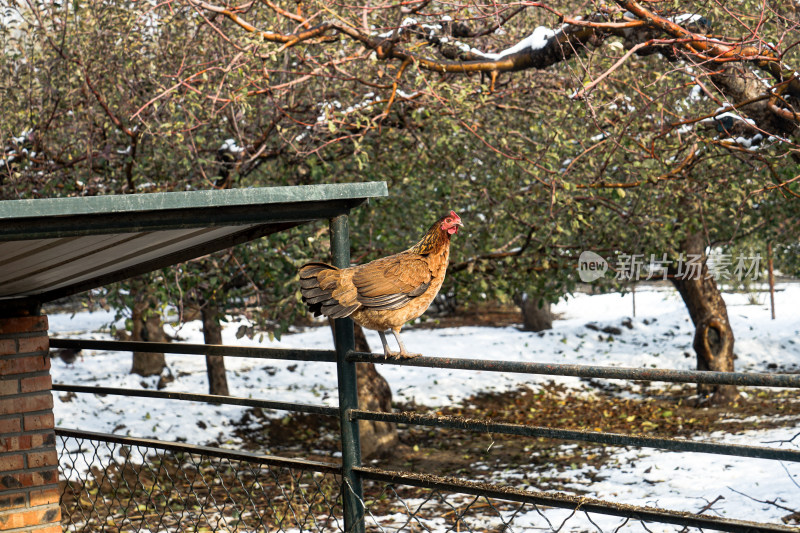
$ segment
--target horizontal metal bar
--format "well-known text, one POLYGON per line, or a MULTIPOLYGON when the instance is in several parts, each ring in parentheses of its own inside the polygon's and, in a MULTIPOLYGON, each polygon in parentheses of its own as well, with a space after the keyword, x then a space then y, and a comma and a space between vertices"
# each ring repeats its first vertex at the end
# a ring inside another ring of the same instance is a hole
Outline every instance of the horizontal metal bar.
POLYGON ((800 374, 776 374, 655 369, 565 364, 506 361, 420 356, 411 359, 399 358, 387 358, 383 355, 359 352, 350 352, 347 360, 360 362, 449 369, 469 370, 567 376, 590 378, 619 379, 684 383, 723 384, 745 386, 800 388, 800 374))
POLYGON ((268 409, 283 410, 338 417, 339 413, 338 407, 334 407, 293 403, 262 400, 229 396, 164 391, 86 386, 58 384, 53 384, 52 390, 61 392, 88 393, 102 395, 112 395, 167 399, 217 404, 236 405, 268 409))
POLYGON ((134 447, 143 447, 229 459, 252 463, 296 469, 310 470, 341 475, 341 465, 336 463, 330 463, 257 454, 249 452, 212 447, 131 437, 102 433, 90 432, 64 428, 55 428, 56 436, 81 440, 86 439, 94 441, 107 442, 134 447))
POLYGON ((495 499, 570 509, 580 512, 592 512, 650 522, 657 522, 736 533, 773 532, 796 533, 797 528, 780 525, 735 520, 691 513, 668 510, 655 507, 645 507, 628 505, 561 493, 532 491, 503 487, 491 483, 468 481, 455 478, 405 472, 387 471, 370 467, 354 467, 353 470, 359 472, 364 479, 472 495, 495 499))
POLYGON ((174 354, 207 355, 234 357, 322 362, 336 363, 335 351, 331 350, 290 349, 198 344, 178 343, 164 343, 133 341, 120 341, 77 339, 51 338, 49 343, 52 348, 87 349, 98 350, 132 352, 149 352, 174 354))
POLYGON ((474 431, 485 433, 493 433, 588 442, 618 446, 632 446, 688 452, 696 452, 743 457, 800 462, 800 451, 794 450, 701 442, 681 439, 663 438, 600 432, 556 429, 546 427, 504 423, 496 423, 483 420, 458 417, 424 415, 411 412, 390 413, 364 410, 350 410, 351 419, 402 423, 474 431))

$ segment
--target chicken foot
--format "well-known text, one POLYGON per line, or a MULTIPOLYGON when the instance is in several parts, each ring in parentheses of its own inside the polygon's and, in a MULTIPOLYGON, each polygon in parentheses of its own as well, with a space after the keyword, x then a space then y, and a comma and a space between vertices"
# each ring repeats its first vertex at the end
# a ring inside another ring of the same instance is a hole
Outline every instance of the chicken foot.
POLYGON ((384 354, 386 358, 395 357, 410 359, 421 355, 417 353, 409 353, 406 349, 399 334, 399 331, 392 329, 392 332, 398 344, 400 351, 398 352, 392 352, 389 347, 384 331, 378 331, 380 336, 384 351, 384 354))

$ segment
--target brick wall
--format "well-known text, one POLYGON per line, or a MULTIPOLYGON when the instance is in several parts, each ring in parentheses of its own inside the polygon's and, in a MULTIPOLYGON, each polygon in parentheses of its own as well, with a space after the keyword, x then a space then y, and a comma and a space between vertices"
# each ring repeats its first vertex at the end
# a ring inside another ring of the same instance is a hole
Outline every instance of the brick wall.
POLYGON ((0 318, 0 532, 35 533, 61 533, 60 518, 57 453, 55 447, 54 424, 49 355, 48 322, 46 316, 27 316, 14 318, 0 318))

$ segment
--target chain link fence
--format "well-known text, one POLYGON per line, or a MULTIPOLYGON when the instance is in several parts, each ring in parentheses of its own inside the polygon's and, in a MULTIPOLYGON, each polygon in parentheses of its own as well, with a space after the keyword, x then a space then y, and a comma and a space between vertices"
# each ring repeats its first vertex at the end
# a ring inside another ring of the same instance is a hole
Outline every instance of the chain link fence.
POLYGON ((241 454, 229 457, 222 457, 188 447, 184 450, 155 448, 148 442, 137 445, 97 440, 59 431, 57 437, 63 483, 61 500, 64 531, 97 532, 160 531, 169 532, 197 531, 286 532, 304 531, 315 532, 341 531, 341 477, 330 471, 320 472, 307 469, 259 463, 241 454))
MULTIPOLYGON (((153 448, 144 440, 139 446, 75 436, 59 430, 58 443, 62 473, 65 480, 61 497, 64 531, 93 532, 163 531, 168 532, 199 531, 252 532, 343 532, 341 493, 342 478, 336 474, 253 463, 247 460, 213 456, 201 453, 153 448)), ((513 531, 512 521, 527 505, 378 482, 366 482, 363 504, 367 510, 367 531, 384 532, 413 531, 513 531)))
POLYGON ((651 531, 645 523, 627 518, 615 518, 609 525, 603 516, 598 517, 578 509, 564 510, 523 502, 511 502, 478 495, 466 495, 437 490, 387 484, 368 484, 374 496, 367 500, 367 531, 388 533, 417 531, 422 532, 507 533, 536 531, 558 533, 584 531, 600 532, 607 531, 651 531))
MULTIPOLYGON (((225 450, 63 430, 56 431, 63 482, 61 500, 64 531, 77 532, 299 532, 332 533, 359 531, 358 526, 345 530, 342 501, 343 477, 337 473, 341 465, 275 458, 225 450)), ((406 532, 457 533, 520 532, 636 532, 697 531, 696 527, 723 524, 726 531, 786 531, 791 529, 761 524, 739 523, 708 516, 708 524, 697 524, 698 515, 670 513, 654 508, 635 508, 566 495, 554 499, 554 494, 510 490, 504 498, 498 486, 409 473, 393 473, 362 467, 364 499, 358 498, 365 512, 364 531, 386 533, 406 532), (389 480, 398 476, 400 483, 389 480)))
POLYGON ((759 523, 723 518, 715 514, 712 503, 700 514, 667 510, 654 506, 640 507, 562 493, 520 489, 482 482, 473 482, 462 479, 401 472, 390 472, 368 467, 358 469, 364 477, 364 501, 366 530, 384 533, 407 532, 449 533, 454 532, 495 533, 536 532, 564 533, 569 532, 684 533, 704 531, 723 531, 747 533, 764 532, 798 532, 798 528, 776 524, 759 523))
MULTIPOLYGON (((64 531, 79 532, 174 532, 197 531, 246 532, 343 532, 342 509, 342 477, 333 473, 256 463, 244 458, 220 457, 187 449, 183 451, 154 448, 147 440, 135 445, 77 436, 60 430, 57 440, 64 483, 61 498, 64 531)), ((365 481, 363 504, 366 510, 366 532, 505 532, 538 530, 543 531, 577 531, 569 522, 575 515, 584 515, 590 524, 596 524, 589 514, 573 510, 556 521, 536 504, 504 501, 492 498, 376 481, 365 481)))

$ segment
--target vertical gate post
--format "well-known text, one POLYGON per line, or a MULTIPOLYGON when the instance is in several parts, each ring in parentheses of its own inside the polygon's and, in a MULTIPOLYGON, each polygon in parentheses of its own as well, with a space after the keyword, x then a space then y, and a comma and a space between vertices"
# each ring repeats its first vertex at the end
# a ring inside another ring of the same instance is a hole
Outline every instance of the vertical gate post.
MULTIPOLYGON (((337 358, 337 368, 342 449, 343 479, 344 484, 343 497, 345 532, 363 533, 365 529, 363 501, 363 489, 360 475, 351 469, 361 465, 361 457, 358 421, 349 419, 350 409, 358 409, 356 363, 346 361, 346 354, 354 349, 354 334, 352 318, 335 319, 334 333, 337 358)), ((346 269, 350 264, 350 245, 348 219, 348 215, 341 215, 330 219, 331 250, 333 266, 346 269)))

